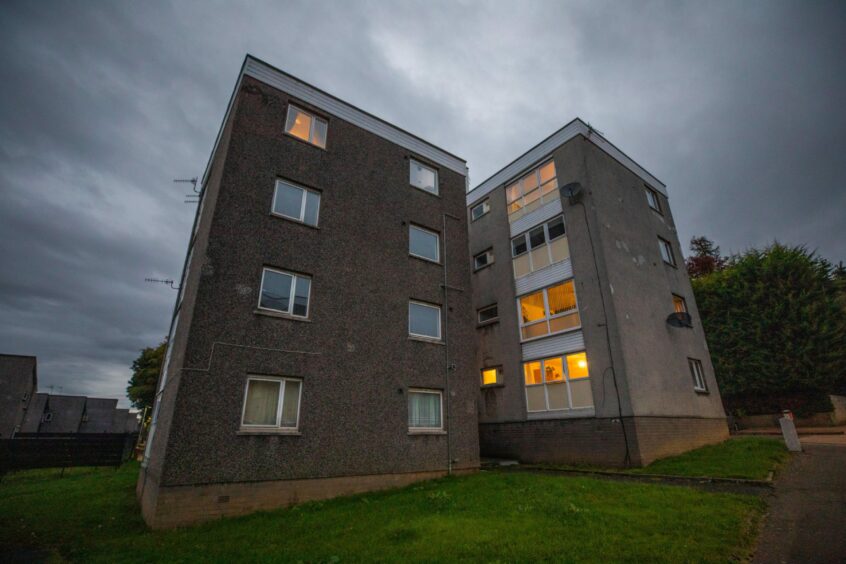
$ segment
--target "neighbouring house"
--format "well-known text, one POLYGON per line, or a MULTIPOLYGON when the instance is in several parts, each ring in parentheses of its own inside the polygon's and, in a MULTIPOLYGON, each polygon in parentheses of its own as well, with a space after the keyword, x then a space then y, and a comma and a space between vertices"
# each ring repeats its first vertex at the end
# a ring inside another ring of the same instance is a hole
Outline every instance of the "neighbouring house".
POLYGON ((30 404, 37 388, 37 373, 36 358, 32 356, 10 355, 0 354, 0 439, 5 439, 13 437, 15 433, 20 432, 30 404))
POLYGON ((479 468, 475 344, 465 203, 467 181, 465 161, 399 128, 248 55, 240 73, 202 182, 201 195, 175 308, 137 491, 146 523, 160 528, 337 495, 390 487, 479 468))
POLYGON ((473 294, 478 340, 476 360, 480 378, 479 425, 482 456, 511 457, 527 462, 560 462, 610 465, 647 464, 652 460, 727 438, 728 428, 704 334, 682 256, 665 186, 584 122, 575 119, 467 193, 470 247, 474 267, 473 294))

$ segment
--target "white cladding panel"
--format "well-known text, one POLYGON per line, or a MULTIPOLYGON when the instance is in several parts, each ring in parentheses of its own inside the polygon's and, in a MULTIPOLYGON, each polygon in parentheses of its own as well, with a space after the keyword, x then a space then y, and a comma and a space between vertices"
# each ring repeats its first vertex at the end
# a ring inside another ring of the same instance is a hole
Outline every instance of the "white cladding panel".
POLYGON ((573 277, 572 265, 570 258, 566 260, 556 263, 515 280, 515 284, 516 294, 518 297, 536 290, 549 286, 553 284, 573 277))
POLYGON ((562 213, 563 209, 560 197, 531 212, 510 224, 510 236, 513 237, 530 229, 562 213))
POLYGON ((522 344, 522 359, 525 361, 537 359, 584 350, 584 342, 583 335, 581 330, 571 332, 543 338, 522 344))

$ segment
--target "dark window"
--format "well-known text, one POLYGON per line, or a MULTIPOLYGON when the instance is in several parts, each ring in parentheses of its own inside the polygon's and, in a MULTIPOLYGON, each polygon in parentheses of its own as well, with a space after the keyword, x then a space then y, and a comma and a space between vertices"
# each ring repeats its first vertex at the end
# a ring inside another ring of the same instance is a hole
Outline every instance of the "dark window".
POLYGON ((545 235, 545 231, 543 226, 538 227, 529 232, 529 240, 530 248, 534 249, 542 245, 546 242, 545 235))
POLYGON ((516 257, 526 252, 527 250, 526 238, 525 235, 520 235, 512 240, 512 255, 516 257))
POLYGON ((479 324, 488 322, 494 320, 498 318, 498 309, 497 304, 495 304, 478 310, 478 320, 479 324))

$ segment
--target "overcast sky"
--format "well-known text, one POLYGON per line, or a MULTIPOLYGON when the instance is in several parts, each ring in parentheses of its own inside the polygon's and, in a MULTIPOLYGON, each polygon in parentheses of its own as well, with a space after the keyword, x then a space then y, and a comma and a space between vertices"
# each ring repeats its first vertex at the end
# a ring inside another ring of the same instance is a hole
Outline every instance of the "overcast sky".
POLYGON ((144 277, 179 278, 195 207, 183 202, 187 187, 171 181, 202 174, 245 53, 252 54, 467 159, 473 186, 576 116, 586 120, 667 185, 683 246, 693 234, 709 235, 728 253, 776 240, 809 246, 835 262, 846 256, 846 2, 513 2, 229 2, 3 1, 0 12, 0 352, 38 355, 40 390, 123 398, 131 364, 141 348, 159 343, 167 331, 175 292, 164 286, 145 284, 144 277))

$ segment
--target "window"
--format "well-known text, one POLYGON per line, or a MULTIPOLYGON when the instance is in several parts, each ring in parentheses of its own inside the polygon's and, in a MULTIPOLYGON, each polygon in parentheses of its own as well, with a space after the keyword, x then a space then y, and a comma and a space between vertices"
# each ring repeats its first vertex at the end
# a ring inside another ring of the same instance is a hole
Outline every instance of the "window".
POLYGON ((410 389, 408 393, 408 423, 410 431, 443 431, 442 416, 442 391, 436 390, 410 389))
POLYGON ((559 198, 555 164, 550 160, 506 187, 506 197, 509 222, 512 222, 544 204, 559 198))
POLYGON ((413 301, 409 301, 409 333, 411 336, 439 340, 441 339, 441 319, 440 321, 441 310, 439 306, 432 305, 413 301))
POLYGON ((671 244, 666 240, 659 237, 659 247, 663 261, 669 265, 676 266, 676 264, 671 244))
POLYGON ((314 226, 318 223, 320 196, 318 192, 300 187, 283 180, 277 180, 275 188, 272 209, 273 214, 314 226))
POLYGON ((434 262, 439 262, 439 235, 435 232, 430 231, 410 224, 409 233, 409 253, 414 256, 434 262))
POLYGON ((327 121, 310 113, 289 104, 285 128, 285 132, 304 141, 321 148, 325 148, 327 132, 327 121))
POLYGON ((702 364, 700 360, 689 358, 688 362, 694 385, 694 390, 703 392, 707 392, 707 388, 702 364))
POLYGON ((683 297, 673 294, 673 301, 674 311, 677 313, 686 313, 687 311, 686 301, 683 297))
POLYGON ((593 401, 586 355, 584 351, 530 362, 523 363, 527 403, 527 411, 532 412, 567 410, 593 407, 593 401))
POLYGON ((569 258, 570 254, 563 216, 559 216, 512 239, 512 250, 514 277, 520 278, 542 268, 569 258))
POLYGON ((478 310, 478 322, 481 324, 489 322, 498 319, 498 310, 497 303, 489 306, 482 308, 478 310))
POLYGON ((658 193, 650 187, 645 186, 645 192, 647 201, 650 208, 662 215, 662 210, 660 201, 658 193))
POLYGON ((568 281, 518 298, 520 313, 521 339, 524 341, 548 335, 571 330, 580 327, 580 319, 573 280, 568 281))
POLYGON ((471 208, 471 220, 474 221, 480 218, 486 214, 490 211, 490 203, 488 198, 482 202, 471 208))
POLYGON ((481 374, 481 380, 482 386, 489 386, 496 385, 501 383, 501 367, 495 367, 491 368, 486 368, 482 369, 481 374))
POLYGON ((409 159, 410 165, 410 184, 415 187, 425 191, 436 195, 438 194, 437 171, 412 159, 409 159))
POLYGON ((475 256, 474 257, 474 270, 479 270, 487 266, 491 265, 494 261, 494 257, 492 251, 489 249, 475 256))
POLYGON ((294 430, 298 429, 298 420, 302 382, 296 379, 264 377, 248 377, 242 416, 242 427, 252 427, 275 428, 294 430))
POLYGON ((264 267, 263 271, 260 295, 259 308, 288 314, 299 317, 308 317, 311 279, 302 275, 298 275, 264 267))

